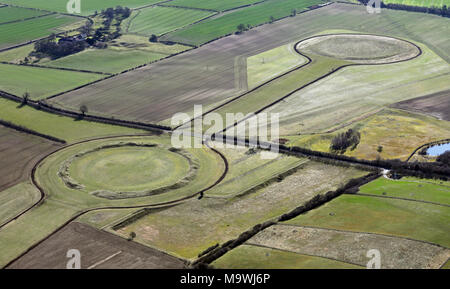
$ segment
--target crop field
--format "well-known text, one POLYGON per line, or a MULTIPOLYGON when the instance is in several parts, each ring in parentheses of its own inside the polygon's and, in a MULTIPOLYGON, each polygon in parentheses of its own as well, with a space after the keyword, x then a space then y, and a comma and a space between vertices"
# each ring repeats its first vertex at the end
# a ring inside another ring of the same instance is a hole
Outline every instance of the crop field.
POLYGON ((398 237, 408 238, 420 241, 424 241, 443 246, 448 248, 450 243, 448 236, 449 227, 448 220, 450 213, 450 207, 426 203, 398 199, 382 198, 370 196, 356 195, 344 195, 319 208, 306 213, 286 222, 286 224, 293 225, 307 226, 355 232, 360 232, 381 234, 398 237))
POLYGON ((72 55, 49 62, 43 64, 43 65, 52 67, 76 69, 112 73, 116 73, 144 64, 166 57, 166 55, 157 53, 147 52, 140 50, 116 50, 108 48, 104 50, 96 49, 88 50, 72 55))
POLYGON ((247 58, 246 60, 247 72, 247 79, 248 87, 252 88, 283 73, 284 73, 297 66, 304 64, 307 60, 306 58, 300 55, 293 50, 293 44, 289 44, 287 45, 281 46, 247 58))
MULTIPOLYGON (((274 218, 300 205, 318 194, 333 190, 351 178, 362 176, 367 173, 353 168, 345 168, 325 165, 320 163, 309 162, 293 174, 284 178, 283 182, 276 182, 247 194, 227 200, 222 198, 206 197, 201 200, 194 200, 163 210, 151 212, 129 224, 125 221, 124 226, 119 226, 115 228, 120 235, 126 236, 132 231, 137 234, 136 241, 168 252, 173 255, 185 258, 193 258, 202 251, 217 243, 222 243, 236 237, 242 232, 257 224, 274 218), (325 183, 320 180, 326 176, 329 181, 325 183)), ((209 192, 214 195, 215 188, 209 192)), ((279 174, 284 173, 280 169, 279 174)))
POLYGON ((14 7, 10 7, 9 6, 5 7, 0 7, 0 24, 6 23, 8 22, 21 20, 38 16, 46 14, 45 12, 28 9, 14 7))
POLYGON ((296 253, 270 248, 255 246, 244 244, 234 249, 212 263, 215 268, 222 269, 363 269, 364 267, 346 263, 321 257, 304 255, 296 253))
POLYGON ((44 268, 49 269, 65 269, 67 261, 66 254, 68 249, 75 248, 79 248, 83 253, 81 263, 83 269, 118 269, 126 267, 132 269, 181 269, 185 268, 185 263, 181 260, 148 247, 131 242, 106 232, 97 230, 85 225, 76 222, 69 225, 53 236, 46 242, 35 248, 26 255, 12 264, 9 268, 22 269, 44 268), (46 256, 46 258, 41 258, 38 256, 46 256))
POLYGON ((98 123, 81 120, 76 120, 72 118, 60 116, 37 110, 27 106, 21 107, 15 102, 4 99, 0 99, 0 119, 12 122, 17 125, 48 135, 62 139, 69 143, 92 138, 119 135, 127 135, 149 133, 146 131, 117 126, 98 123))
POLYGON ((435 117, 439 119, 450 121, 450 90, 446 90, 441 92, 413 99, 400 102, 392 105, 392 107, 403 109, 415 112, 424 113, 435 117))
POLYGON ((448 0, 384 0, 382 1, 386 4, 400 4, 413 6, 428 7, 441 7, 444 5, 450 6, 450 1, 448 0))
MULTIPOLYGON (((59 145, 43 138, 22 133, 12 129, 0 126, 0 158, 3 164, 0 168, 0 190, 2 190, 17 184, 27 179, 28 178, 32 167, 37 160, 47 153, 57 149, 59 145)), ((0 119, 5 120, 1 115, 0 119)), ((2 110, 3 106, 0 109, 2 110)))
POLYGON ((324 2, 320 0, 269 0, 258 5, 252 6, 212 19, 202 22, 192 26, 169 34, 163 39, 195 45, 199 45, 222 36, 236 32, 239 24, 254 26, 269 22, 271 18, 278 19, 291 15, 293 8, 299 12, 306 9, 307 7, 322 3, 324 2))
POLYGON ((450 256, 450 250, 442 247, 412 240, 380 235, 355 232, 349 232, 297 226, 276 225, 268 228, 259 233, 246 242, 247 244, 277 249, 302 254, 322 257, 347 263, 362 266, 366 266, 368 259, 365 255, 370 248, 381 248, 382 264, 383 269, 403 268, 404 269, 414 268, 418 269, 425 268, 439 268, 450 256), (327 251, 322 249, 327 247, 327 251))
POLYGON ((37 39, 54 33, 63 32, 58 29, 70 24, 85 21, 81 18, 62 15, 50 15, 43 17, 18 22, 2 24, 0 31, 0 48, 6 47, 37 39))
MULTIPOLYGON (((431 80, 425 80, 426 88, 432 90, 447 84, 445 72, 448 68, 450 42, 441 38, 441 31, 448 29, 444 18, 420 13, 388 10, 374 18, 366 17, 366 11, 363 7, 341 4, 333 4, 328 6, 257 28, 241 35, 235 35, 218 40, 191 51, 154 64, 150 67, 142 68, 58 97, 52 100, 55 104, 68 108, 77 109, 81 103, 87 104, 92 112, 128 119, 133 119, 148 122, 164 122, 170 124, 170 119, 173 114, 179 112, 191 113, 195 103, 211 107, 245 90, 247 81, 246 67, 236 66, 235 61, 230 61, 231 57, 251 56, 258 52, 262 52, 303 39, 317 33, 338 27, 349 30, 403 37, 423 43, 435 53, 445 61, 435 59, 436 63, 430 63, 430 67, 440 67, 436 73, 430 73, 431 80), (122 105, 123 95, 127 95, 127 108, 122 105), (404 23, 406 32, 393 23, 404 23), (418 22, 424 23, 429 29, 425 29, 418 22), (188 80, 185 75, 190 75, 188 80)), ((403 89, 408 91, 405 95, 418 92, 428 94, 419 81, 417 85, 407 82, 402 86, 392 90, 392 94, 403 89)), ((421 61, 425 62, 431 60, 424 56, 404 63, 391 65, 397 67, 404 67, 421 61)), ((376 67, 361 67, 347 68, 354 70, 367 70, 375 73, 376 67)), ((403 72, 404 77, 409 78, 420 76, 403 72)), ((334 78, 346 71, 345 69, 333 75, 334 78)), ((377 78, 384 78, 385 73, 376 75, 377 78)), ((392 75, 398 76, 396 70, 392 68, 392 75)), ((365 75, 363 82, 371 81, 365 75)), ((392 77, 386 77, 388 81, 395 81, 392 77)), ((374 106, 366 105, 369 110, 374 106)), ((348 110, 342 114, 348 116, 348 110)), ((339 112, 340 108, 331 110, 339 112)), ((333 100, 327 97, 326 101, 333 100)))
POLYGON ((162 5, 173 6, 195 8, 208 9, 218 11, 222 11, 240 7, 248 5, 256 4, 264 1, 260 0, 229 0, 225 1, 221 0, 210 0, 206 1, 198 0, 174 0, 162 5))
POLYGON ((79 72, 35 67, 4 64, 0 64, 0 90, 2 90, 20 97, 27 92, 30 94, 30 99, 37 100, 45 98, 64 91, 69 90, 105 77, 106 76, 100 74, 79 72))
POLYGON ((129 20, 124 23, 127 32, 132 33, 149 36, 153 34, 158 36, 188 25, 214 14, 213 12, 189 9, 184 9, 169 7, 156 6, 156 7, 145 8, 136 11, 130 16, 129 20))
MULTIPOLYGON (((90 0, 88 1, 82 1, 81 6, 81 15, 91 15, 95 13, 95 11, 99 12, 103 9, 111 7, 115 7, 119 5, 131 8, 135 8, 158 3, 163 0, 110 0, 106 1, 102 0, 90 0)), ((7 4, 24 7, 35 8, 50 11, 62 12, 63 13, 68 13, 66 6, 67 6, 67 2, 58 0, 37 0, 33 1, 25 0, 2 0, 2 3, 7 4)))
POLYGON ((329 151, 331 140, 339 133, 346 131, 350 128, 357 130, 361 133, 361 140, 355 150, 347 150, 344 154, 366 159, 375 159, 379 157, 386 159, 399 159, 406 160, 416 148, 425 143, 440 140, 450 136, 450 123, 443 121, 437 120, 431 117, 402 111, 387 109, 384 110, 355 123, 331 133, 317 134, 310 135, 288 136, 286 138, 291 140, 288 145, 305 147, 321 151, 329 151), (382 152, 378 151, 378 146, 382 146, 382 152))

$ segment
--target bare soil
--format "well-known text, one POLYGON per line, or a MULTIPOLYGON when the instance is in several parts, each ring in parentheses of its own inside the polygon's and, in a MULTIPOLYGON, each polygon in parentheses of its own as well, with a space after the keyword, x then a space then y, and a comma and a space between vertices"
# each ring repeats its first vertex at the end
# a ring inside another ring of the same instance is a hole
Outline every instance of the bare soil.
POLYGON ((33 166, 40 158, 54 150, 56 150, 60 145, 40 137, 21 132, 0 125, 0 159, 2 163, 0 167, 0 191, 17 184, 22 181, 26 180, 30 175, 33 166))
POLYGON ((68 261, 67 254, 68 250, 73 249, 79 250, 81 254, 81 269, 181 269, 185 268, 185 264, 183 260, 174 257, 162 252, 122 238, 107 232, 98 230, 85 224, 75 222, 68 225, 60 231, 36 247, 12 264, 9 268, 20 269, 31 269, 35 268, 44 269, 65 269, 68 261))
POLYGON ((444 91, 425 96, 420 97, 396 103, 397 104, 392 105, 393 107, 411 111, 415 112, 424 113, 430 115, 439 119, 450 121, 450 90, 444 91))

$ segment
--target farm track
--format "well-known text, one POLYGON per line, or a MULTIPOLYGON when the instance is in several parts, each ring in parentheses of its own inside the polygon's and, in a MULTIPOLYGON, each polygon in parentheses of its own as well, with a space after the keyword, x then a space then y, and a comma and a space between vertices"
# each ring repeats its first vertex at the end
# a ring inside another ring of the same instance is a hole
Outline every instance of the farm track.
MULTIPOLYGON (((213 184, 191 195, 178 199, 170 201, 152 204, 147 204, 132 206, 112 206, 100 207, 83 210, 76 214, 43 239, 34 244, 21 254, 6 264, 2 269, 5 269, 23 256, 61 230, 66 226, 84 214, 95 211, 115 209, 133 209, 157 207, 162 207, 177 204, 189 199, 196 197, 198 195, 202 196, 204 192, 208 191, 220 183, 226 176, 229 170, 229 163, 225 156, 219 151, 210 146, 207 141, 204 144, 215 153, 218 154, 223 161, 225 166, 224 172, 222 174, 213 184)), ((38 167, 46 158, 64 149, 80 144, 98 140, 111 139, 122 137, 127 137, 149 136, 149 134, 140 134, 136 135, 127 135, 104 137, 86 140, 68 145, 60 148, 41 158, 33 167, 31 177, 32 184, 40 191, 40 199, 30 207, 13 218, 0 225, 0 230, 7 225, 16 220, 26 213, 42 204, 46 197, 47 196, 44 189, 37 183, 35 174, 38 167)))

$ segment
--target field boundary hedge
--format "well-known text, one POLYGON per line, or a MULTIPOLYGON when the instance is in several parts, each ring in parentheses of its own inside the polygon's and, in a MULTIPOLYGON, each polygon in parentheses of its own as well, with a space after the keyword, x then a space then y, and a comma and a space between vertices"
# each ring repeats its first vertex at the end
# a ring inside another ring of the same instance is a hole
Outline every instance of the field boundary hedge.
POLYGON ((75 72, 87 73, 105 75, 112 75, 111 73, 99 72, 87 70, 73 69, 72 68, 56 67, 46 66, 34 64, 26 64, 20 63, 22 64, 13 63, 4 61, 0 61, 0 64, 12 65, 30 67, 40 68, 49 69, 59 70, 75 72))
MULTIPOLYGON (((49 13, 35 16, 21 19, 11 20, 13 21, 4 22, 0 23, 0 25, 11 24, 13 23, 26 21, 43 17, 53 15, 58 13, 55 12, 51 12, 53 13, 49 13)), ((0 8, 4 8, 4 7, 0 7, 0 8)), ((4 6, 6 7, 8 6, 4 6)))
POLYGON ((44 138, 51 141, 57 142, 62 144, 66 144, 66 141, 62 139, 57 138, 49 135, 43 134, 33 130, 27 128, 23 126, 16 125, 8 121, 7 121, 0 119, 0 125, 25 133, 44 138))
MULTIPOLYGON (((164 131, 170 131, 169 127, 153 124, 146 124, 138 122, 122 120, 111 118, 97 116, 86 114, 79 113, 54 107, 44 101, 38 101, 28 100, 25 104, 36 109, 45 111, 50 113, 54 113, 60 115, 77 119, 91 121, 113 125, 123 126, 137 129, 141 129, 155 132, 160 134, 164 131)), ((0 91, 0 96, 18 103, 24 103, 22 98, 1 90, 0 91)))

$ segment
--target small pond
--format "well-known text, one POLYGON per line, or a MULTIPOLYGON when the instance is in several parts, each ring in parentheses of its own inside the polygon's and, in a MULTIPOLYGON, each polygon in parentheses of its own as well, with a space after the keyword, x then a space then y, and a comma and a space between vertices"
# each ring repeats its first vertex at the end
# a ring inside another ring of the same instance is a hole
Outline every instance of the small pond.
POLYGON ((444 143, 446 144, 441 144, 432 146, 427 149, 427 154, 431 156, 438 156, 446 152, 446 151, 450 151, 450 143, 444 143))

